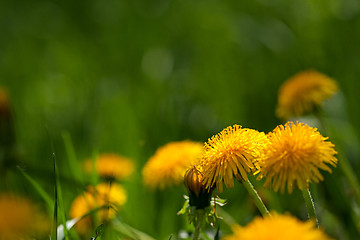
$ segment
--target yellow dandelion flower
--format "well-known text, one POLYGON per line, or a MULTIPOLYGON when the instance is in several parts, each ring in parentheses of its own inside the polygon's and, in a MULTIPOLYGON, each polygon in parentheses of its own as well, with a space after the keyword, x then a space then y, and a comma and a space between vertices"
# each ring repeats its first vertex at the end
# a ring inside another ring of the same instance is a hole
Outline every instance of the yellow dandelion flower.
POLYGON ((303 222, 290 215, 280 215, 272 213, 272 216, 268 216, 263 218, 257 216, 254 220, 244 227, 237 225, 233 225, 233 234, 224 237, 223 240, 239 240, 237 239, 246 240, 287 240, 291 239, 302 240, 331 240, 321 229, 316 228, 314 222, 309 221, 307 222, 303 222))
POLYGON ((335 81, 327 76, 323 74, 313 70, 309 70, 298 73, 286 81, 280 88, 278 96, 278 105, 276 110, 276 114, 279 118, 287 120, 291 117, 296 117, 315 110, 319 106, 327 99, 333 95, 338 89, 338 87, 335 81))
POLYGON ((183 182, 184 174, 187 169, 195 162, 199 161, 201 154, 203 150, 203 146, 201 143, 185 140, 187 141, 173 142, 169 143, 159 148, 156 152, 148 161, 145 165, 142 172, 145 185, 146 185, 152 188, 157 188, 163 189, 166 187, 173 185, 178 185, 183 182))
MULTIPOLYGON (((109 153, 105 153, 107 154, 103 154, 99 155, 96 161, 96 169, 99 175, 106 178, 110 178, 123 179, 129 176, 133 173, 134 169, 134 165, 132 160, 128 158, 115 154, 109 153)), ((88 159, 88 160, 84 162, 84 164, 85 172, 90 173, 92 172, 92 159, 88 159)))
POLYGON ((16 239, 26 239, 31 235, 35 234, 40 234, 44 235, 48 233, 50 229, 50 225, 44 214, 42 214, 35 204, 30 200, 26 198, 16 196, 12 194, 6 193, 2 193, 0 196, 0 239, 5 239, 9 240, 16 239))
POLYGON ((286 124, 277 126, 272 132, 268 133, 269 144, 267 148, 264 157, 260 162, 260 173, 259 178, 266 177, 265 186, 273 185, 272 186, 276 192, 280 189, 284 192, 286 183, 288 192, 291 193, 295 182, 300 189, 308 187, 308 183, 312 181, 318 182, 324 178, 319 171, 320 169, 332 172, 327 163, 335 167, 337 162, 335 155, 337 153, 334 149, 334 145, 319 133, 316 128, 312 128, 305 124, 297 122, 287 122, 286 124))
MULTIPOLYGON (((126 203, 127 198, 126 193, 122 186, 118 184, 114 183, 110 184, 105 183, 101 183, 95 187, 89 186, 86 192, 82 194, 75 198, 71 206, 70 211, 70 217, 75 218, 82 217, 87 214, 91 211, 98 208, 105 207, 97 212, 102 222, 113 218, 118 210, 122 206, 126 203)), ((92 228, 92 220, 90 216, 88 216, 81 220, 77 223, 76 227, 81 233, 85 233, 92 228)))
POLYGON ((244 128, 238 125, 234 125, 226 128, 216 135, 210 138, 204 145, 204 152, 200 164, 203 169, 203 184, 209 189, 216 185, 219 192, 223 192, 223 180, 227 188, 230 188, 234 186, 233 176, 235 176, 239 181, 248 179, 247 174, 250 172, 254 172, 257 168, 257 159, 262 155, 262 150, 267 143, 267 138, 265 134, 252 129, 244 128))

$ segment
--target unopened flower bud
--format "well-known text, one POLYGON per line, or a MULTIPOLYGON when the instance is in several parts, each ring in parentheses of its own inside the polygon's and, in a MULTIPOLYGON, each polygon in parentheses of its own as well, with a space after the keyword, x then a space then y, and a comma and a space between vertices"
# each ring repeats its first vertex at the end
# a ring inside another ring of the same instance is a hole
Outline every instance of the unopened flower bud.
POLYGON ((202 183, 203 177, 201 172, 195 165, 187 170, 184 176, 184 183, 187 190, 189 194, 189 202, 190 206, 194 206, 198 209, 204 209, 204 208, 209 206, 213 189, 206 189, 204 185, 202 183))

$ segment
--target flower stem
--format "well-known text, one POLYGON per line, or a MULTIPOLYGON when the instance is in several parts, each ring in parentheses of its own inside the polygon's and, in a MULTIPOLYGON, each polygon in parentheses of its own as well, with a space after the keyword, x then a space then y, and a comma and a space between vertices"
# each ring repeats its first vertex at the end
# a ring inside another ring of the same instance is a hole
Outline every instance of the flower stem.
POLYGON ((254 188, 250 181, 249 182, 249 178, 248 180, 242 182, 243 185, 246 189, 252 198, 259 211, 260 211, 263 216, 270 216, 270 214, 268 210, 261 199, 257 192, 254 188))
POLYGON ((308 187, 302 189, 302 194, 308 211, 309 219, 314 221, 316 222, 316 226, 319 227, 319 223, 316 214, 315 209, 314 202, 311 195, 310 190, 308 187))
POLYGON ((195 229, 193 233, 193 240, 198 240, 200 235, 202 223, 203 223, 203 220, 205 213, 204 209, 197 209, 194 223, 195 229))

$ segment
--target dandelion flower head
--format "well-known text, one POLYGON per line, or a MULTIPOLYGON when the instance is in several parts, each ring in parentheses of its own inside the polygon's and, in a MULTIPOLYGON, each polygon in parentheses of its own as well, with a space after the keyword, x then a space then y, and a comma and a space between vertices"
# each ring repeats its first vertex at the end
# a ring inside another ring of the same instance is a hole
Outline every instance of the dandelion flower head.
POLYGON ((323 74, 313 70, 309 70, 298 73, 286 81, 280 88, 278 95, 278 105, 276 110, 276 114, 279 118, 287 120, 291 117, 297 117, 315 110, 319 106, 323 103, 323 101, 329 98, 338 90, 338 86, 334 80, 323 74))
POLYGON ((256 217, 254 220, 244 227, 237 225, 233 225, 233 234, 224 237, 223 240, 287 240, 291 239, 302 240, 330 240, 330 238, 320 229, 315 228, 315 225, 313 221, 303 222, 290 215, 279 215, 273 213, 272 216, 260 217, 256 217))
MULTIPOLYGON (((99 175, 105 178, 108 178, 123 179, 131 175, 134 171, 134 164, 132 160, 123 156, 111 153, 103 153, 105 154, 100 154, 96 160, 96 169, 99 175)), ((92 159, 89 159, 84 162, 84 166, 85 170, 88 174, 92 172, 92 163, 93 165, 92 159)))
POLYGON ((228 189, 234 186, 233 176, 234 176, 239 180, 248 180, 247 174, 250 172, 254 172, 257 168, 257 161, 262 154, 263 150, 267 143, 267 138, 265 134, 252 129, 243 128, 239 125, 234 125, 226 128, 219 133, 211 137, 204 145, 204 152, 200 164, 203 169, 202 175, 204 176, 203 183, 208 190, 216 185, 218 192, 223 192, 223 181, 228 189))
POLYGON ((186 141, 172 142, 167 144, 159 148, 155 153, 148 161, 145 165, 142 172, 145 185, 146 185, 152 188, 158 188, 163 189, 172 185, 178 185, 182 183, 184 178, 184 174, 189 167, 199 161, 203 148, 202 143, 185 140, 186 141))
POLYGON ((284 192, 286 184, 289 193, 291 193, 295 184, 301 189, 308 187, 308 183, 312 181, 317 182, 324 179, 319 170, 319 169, 331 172, 329 165, 336 167, 337 159, 334 155, 337 153, 334 148, 334 145, 319 133, 316 128, 313 128, 303 123, 295 122, 287 122, 286 124, 277 126, 272 132, 268 133, 269 144, 263 159, 259 161, 260 165, 260 173, 259 178, 265 177, 265 186, 272 186, 274 190, 284 192))
POLYGON ((30 199, 23 197, 16 196, 12 194, 8 193, 1 193, 0 196, 0 239, 27 239, 30 235, 37 234, 46 234, 50 230, 50 226, 44 214, 42 214, 38 208, 30 199))
MULTIPOLYGON (((127 196, 125 191, 123 187, 119 184, 113 183, 111 185, 107 183, 101 183, 95 187, 89 186, 86 192, 76 197, 72 203, 70 210, 70 217, 75 218, 82 217, 87 214, 94 209, 104 207, 98 211, 99 216, 102 221, 105 221, 113 218, 118 210, 125 204, 127 200, 127 196)), ((91 229, 92 225, 90 215, 78 222, 76 226, 79 231, 83 233, 91 229)))

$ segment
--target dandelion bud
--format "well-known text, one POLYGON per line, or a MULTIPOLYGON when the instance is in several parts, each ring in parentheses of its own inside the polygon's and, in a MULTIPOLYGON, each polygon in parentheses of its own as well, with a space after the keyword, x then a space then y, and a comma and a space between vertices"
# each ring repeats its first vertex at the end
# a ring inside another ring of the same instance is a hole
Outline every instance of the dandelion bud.
POLYGON ((204 209, 204 208, 209 206, 213 189, 206 189, 202 182, 203 178, 202 174, 200 170, 194 166, 187 170, 184 176, 184 183, 187 190, 189 194, 189 202, 190 206, 194 206, 198 209, 204 209))

